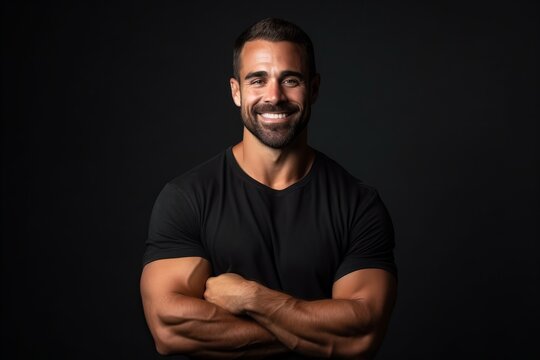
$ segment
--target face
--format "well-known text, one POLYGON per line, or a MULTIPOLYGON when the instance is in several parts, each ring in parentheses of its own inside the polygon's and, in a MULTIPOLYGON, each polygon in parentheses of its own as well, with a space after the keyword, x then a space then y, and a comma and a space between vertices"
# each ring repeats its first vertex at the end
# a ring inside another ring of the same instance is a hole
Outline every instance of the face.
POLYGON ((235 104, 240 107, 244 125, 254 137, 267 146, 278 149, 283 148, 292 143, 305 128, 309 120, 311 104, 315 101, 317 93, 319 80, 318 75, 310 79, 305 56, 302 49, 299 45, 289 42, 272 42, 263 40, 247 41, 240 55, 239 79, 230 79, 232 95, 235 104))

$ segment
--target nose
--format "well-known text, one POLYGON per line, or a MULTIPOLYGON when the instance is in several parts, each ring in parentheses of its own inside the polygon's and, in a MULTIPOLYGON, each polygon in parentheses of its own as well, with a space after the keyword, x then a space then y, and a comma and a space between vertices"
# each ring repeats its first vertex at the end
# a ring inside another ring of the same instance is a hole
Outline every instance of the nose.
POLYGON ((286 100, 286 98, 285 93, 284 93, 280 82, 276 80, 272 80, 267 83, 265 96, 264 100, 266 103, 275 104, 279 103, 285 100, 286 100))

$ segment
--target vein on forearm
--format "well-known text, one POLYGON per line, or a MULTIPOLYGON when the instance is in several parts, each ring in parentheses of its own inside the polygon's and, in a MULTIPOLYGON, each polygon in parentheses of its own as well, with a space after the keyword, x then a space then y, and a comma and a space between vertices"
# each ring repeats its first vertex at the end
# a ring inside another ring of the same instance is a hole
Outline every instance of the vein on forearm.
POLYGON ((372 320, 368 310, 361 300, 330 299, 326 300, 306 301, 295 299, 287 295, 269 290, 264 290, 259 295, 256 302, 250 305, 247 314, 273 333, 278 339, 291 349, 306 354, 320 356, 333 356, 336 347, 350 346, 352 342, 356 342, 352 346, 357 346, 363 335, 369 334, 372 328, 372 320))
POLYGON ((224 309, 203 299, 205 284, 211 273, 210 264, 202 258, 183 258, 179 259, 165 259, 146 264, 141 277, 141 290, 144 312, 158 352, 163 355, 184 354, 199 356, 205 358, 230 358, 259 356, 289 351, 276 338, 272 333, 250 318, 238 317, 224 309))
POLYGON ((189 297, 178 294, 166 299, 167 305, 162 307, 163 311, 158 316, 161 322, 179 336, 198 342, 203 343, 208 347, 224 349, 236 349, 259 343, 263 341, 270 341, 275 337, 269 332, 251 319, 244 318, 235 316, 216 306, 203 300, 189 297))
POLYGON ((340 336, 346 337, 369 331, 370 327, 369 313, 361 302, 352 300, 340 300, 334 299, 330 300, 306 301, 289 299, 273 308, 266 309, 262 307, 257 310, 251 310, 247 313, 253 317, 257 317, 266 323, 289 325, 284 327, 294 332, 301 330, 303 327, 311 329, 317 329, 318 332, 328 332, 340 336))

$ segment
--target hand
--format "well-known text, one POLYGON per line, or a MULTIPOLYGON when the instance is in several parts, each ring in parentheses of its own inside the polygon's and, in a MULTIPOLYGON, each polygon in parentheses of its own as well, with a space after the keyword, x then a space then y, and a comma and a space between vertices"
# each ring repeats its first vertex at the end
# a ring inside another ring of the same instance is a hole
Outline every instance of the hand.
POLYGON ((253 298, 254 288, 254 283, 245 279, 240 275, 232 273, 227 273, 214 277, 210 277, 206 283, 206 290, 204 294, 205 300, 219 306, 233 314, 238 315, 242 314, 245 309, 245 304, 253 298))

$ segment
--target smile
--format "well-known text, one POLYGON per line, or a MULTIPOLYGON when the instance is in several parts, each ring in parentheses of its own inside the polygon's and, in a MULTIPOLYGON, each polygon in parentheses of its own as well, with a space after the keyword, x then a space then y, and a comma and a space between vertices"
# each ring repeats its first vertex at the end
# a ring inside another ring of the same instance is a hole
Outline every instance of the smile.
POLYGON ((262 113, 258 115, 268 119, 283 119, 285 118, 290 114, 286 113, 262 113))

